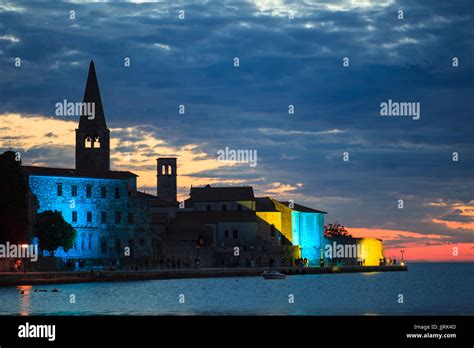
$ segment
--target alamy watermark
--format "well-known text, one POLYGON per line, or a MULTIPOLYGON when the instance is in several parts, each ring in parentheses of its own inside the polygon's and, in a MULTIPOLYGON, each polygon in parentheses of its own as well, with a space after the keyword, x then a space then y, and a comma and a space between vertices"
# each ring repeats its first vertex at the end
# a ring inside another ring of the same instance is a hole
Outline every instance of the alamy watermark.
POLYGON ((393 101, 390 99, 386 102, 382 102, 380 105, 380 116, 403 116, 412 117, 413 120, 417 120, 421 118, 420 102, 399 102, 393 101))
POLYGON ((38 244, 11 244, 10 242, 6 242, 6 244, 0 244, 0 258, 26 258, 31 259, 32 262, 36 262, 38 259, 38 244))
POLYGON ((325 245, 325 249, 324 254, 325 258, 361 258, 365 257, 364 246, 359 244, 341 244, 336 242, 332 242, 334 243, 325 245))
POLYGON ((55 112, 56 116, 86 116, 90 120, 95 119, 95 102, 71 102, 64 99, 63 101, 55 104, 55 112))
POLYGON ((249 163, 249 167, 257 167, 257 150, 242 149, 236 150, 228 148, 230 147, 225 147, 225 149, 221 149, 217 151, 217 156, 218 154, 217 160, 221 162, 247 163, 249 163))
POLYGON ((23 325, 19 325, 18 330, 18 338, 46 338, 50 341, 55 341, 55 337, 56 327, 54 324, 46 325, 31 324, 27 322, 23 325))

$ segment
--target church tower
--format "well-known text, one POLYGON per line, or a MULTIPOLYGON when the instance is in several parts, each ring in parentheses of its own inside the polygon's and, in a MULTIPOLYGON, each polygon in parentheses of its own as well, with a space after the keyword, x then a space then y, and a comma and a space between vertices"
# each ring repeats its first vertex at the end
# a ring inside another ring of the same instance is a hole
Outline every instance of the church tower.
POLYGON ((76 170, 95 171, 110 171, 110 130, 107 128, 99 90, 97 78, 93 60, 90 64, 83 102, 86 103, 93 103, 94 107, 95 115, 91 116, 82 114, 80 117, 79 126, 76 130, 76 170))
POLYGON ((157 158, 157 196, 162 199, 171 202, 177 202, 177 159, 168 157, 169 158, 157 158))

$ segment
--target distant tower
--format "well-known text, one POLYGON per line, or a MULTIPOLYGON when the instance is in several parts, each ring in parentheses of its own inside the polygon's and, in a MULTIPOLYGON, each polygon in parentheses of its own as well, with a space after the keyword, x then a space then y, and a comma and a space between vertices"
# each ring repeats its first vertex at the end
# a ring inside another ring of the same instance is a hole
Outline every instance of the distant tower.
POLYGON ((177 201, 177 158, 157 158, 157 194, 159 198, 169 201, 173 202, 177 201))
POLYGON ((94 118, 83 115, 80 116, 79 127, 76 131, 76 170, 106 171, 110 171, 110 131, 106 125, 95 69, 93 61, 90 64, 83 102, 86 103, 94 103, 95 107, 95 116, 94 118))

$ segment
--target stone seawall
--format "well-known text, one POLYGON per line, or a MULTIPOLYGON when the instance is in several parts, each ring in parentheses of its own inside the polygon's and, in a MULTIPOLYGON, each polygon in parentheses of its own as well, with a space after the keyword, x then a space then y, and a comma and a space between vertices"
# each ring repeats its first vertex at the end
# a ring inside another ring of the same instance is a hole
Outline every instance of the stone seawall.
MULTIPOLYGON (((93 282, 131 281, 144 280, 197 278, 238 277, 250 277, 261 276, 262 272, 271 268, 209 268, 205 269, 178 269, 156 270, 132 271, 103 271, 55 272, 34 272, 20 273, 4 272, 0 273, 0 286, 36 285, 59 284, 93 282)), ((407 266, 395 265, 390 266, 357 266, 319 267, 302 268, 292 267, 277 267, 272 269, 288 275, 323 274, 334 273, 356 273, 377 272, 408 271, 407 266)))

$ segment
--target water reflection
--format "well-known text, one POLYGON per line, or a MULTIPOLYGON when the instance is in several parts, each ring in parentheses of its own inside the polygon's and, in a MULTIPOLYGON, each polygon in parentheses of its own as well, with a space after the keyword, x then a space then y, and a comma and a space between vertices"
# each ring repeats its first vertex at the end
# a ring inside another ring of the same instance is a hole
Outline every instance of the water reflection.
POLYGON ((365 272, 361 274, 365 276, 367 277, 370 277, 375 276, 379 274, 381 274, 381 272, 365 272))
POLYGON ((20 296, 20 309, 19 314, 22 316, 26 316, 30 315, 31 311, 31 304, 30 302, 31 298, 32 286, 30 285, 25 285, 21 286, 17 286, 20 296))

